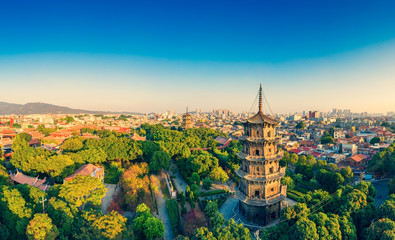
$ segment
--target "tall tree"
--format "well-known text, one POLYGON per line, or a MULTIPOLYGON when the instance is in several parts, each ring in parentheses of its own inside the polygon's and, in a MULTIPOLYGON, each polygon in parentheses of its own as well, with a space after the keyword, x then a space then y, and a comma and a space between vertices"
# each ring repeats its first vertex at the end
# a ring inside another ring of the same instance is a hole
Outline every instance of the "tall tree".
POLYGON ((54 240, 59 234, 59 232, 56 226, 52 224, 52 219, 47 216, 49 215, 45 214, 38 213, 34 215, 33 219, 31 219, 28 226, 27 225, 26 234, 28 239, 31 240, 54 240))
POLYGON ((57 176, 65 177, 70 174, 74 172, 74 162, 69 155, 53 155, 53 156, 41 158, 39 162, 37 167, 37 171, 42 173, 46 173, 53 177, 59 177, 57 176))
POLYGON ((160 171, 161 169, 165 169, 169 168, 171 159, 168 153, 164 151, 155 151, 152 156, 150 161, 149 166, 150 171, 156 173, 160 171))
POLYGON ((70 138, 66 140, 65 140, 63 144, 62 145, 62 149, 66 152, 75 152, 81 150, 83 147, 84 146, 81 140, 77 138, 70 138))
POLYGON ((395 222, 389 219, 385 218, 384 218, 377 221, 373 224, 367 229, 366 228, 365 235, 367 240, 391 240, 395 239, 395 222))
POLYGON ((141 204, 136 207, 137 216, 133 221, 133 225, 135 230, 142 236, 146 239, 151 240, 163 237, 164 231, 164 224, 157 218, 151 215, 150 210, 145 204, 141 204))
POLYGON ((11 239, 19 239, 24 238, 27 224, 32 215, 33 212, 31 208, 29 208, 25 200, 17 189, 13 189, 7 186, 0 186, 0 205, 1 217, 2 221, 7 227, 10 232, 11 239))
POLYGON ((303 219, 298 220, 295 225, 293 225, 290 229, 290 239, 295 240, 314 240, 319 239, 319 234, 318 236, 316 224, 312 221, 306 218, 301 218, 303 219))
POLYGON ((89 147, 86 149, 78 152, 78 153, 81 157, 83 162, 87 163, 98 164, 96 163, 101 163, 106 161, 107 155, 105 151, 102 148, 98 147, 89 147))
POLYGON ((58 227, 60 234, 60 235, 67 236, 71 234, 71 229, 75 219, 72 210, 65 201, 53 197, 49 200, 48 209, 47 207, 48 216, 52 219, 54 224, 58 227))
POLYGON ((213 233, 206 228, 204 227, 200 227, 202 228, 197 228, 193 233, 191 240, 217 240, 216 236, 215 238, 213 234, 213 233))
POLYGON ((90 211, 88 212, 84 212, 83 217, 88 223, 87 229, 91 234, 94 238, 101 239, 112 239, 117 240, 124 239, 128 234, 129 236, 128 230, 126 225, 127 219, 121 215, 117 212, 113 211, 109 213, 105 214, 97 211, 90 211))
POLYGON ((101 200, 104 196, 107 190, 102 182, 97 178, 92 177, 88 176, 77 175, 75 178, 70 181, 66 181, 60 188, 59 197, 65 199, 68 203, 77 207, 81 207, 82 210, 88 202, 94 205, 101 205, 101 200))

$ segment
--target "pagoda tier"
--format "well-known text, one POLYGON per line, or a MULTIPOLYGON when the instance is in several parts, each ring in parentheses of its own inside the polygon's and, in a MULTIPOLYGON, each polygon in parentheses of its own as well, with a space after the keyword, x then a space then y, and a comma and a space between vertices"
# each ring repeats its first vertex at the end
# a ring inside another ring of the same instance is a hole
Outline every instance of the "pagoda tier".
POLYGON ((282 201, 286 198, 287 186, 283 185, 280 188, 280 193, 275 194, 270 196, 266 196, 265 198, 251 198, 247 197, 247 195, 240 191, 235 191, 236 195, 239 199, 239 200, 245 204, 249 205, 260 206, 272 205, 278 203, 282 201))
POLYGON ((249 171, 250 172, 252 172, 252 174, 241 170, 241 169, 236 170, 236 174, 241 178, 251 181, 255 181, 264 183, 269 180, 273 180, 284 177, 285 175, 285 167, 282 167, 278 168, 276 172, 263 174, 262 168, 258 167, 253 167, 249 166, 251 167, 249 171))

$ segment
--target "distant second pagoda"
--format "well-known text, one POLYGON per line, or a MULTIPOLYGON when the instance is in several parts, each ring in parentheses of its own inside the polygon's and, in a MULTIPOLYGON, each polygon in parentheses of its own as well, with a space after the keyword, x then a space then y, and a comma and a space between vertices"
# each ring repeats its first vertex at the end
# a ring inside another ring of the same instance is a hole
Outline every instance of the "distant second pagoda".
POLYGON ((192 116, 189 112, 188 114, 188 109, 187 107, 186 113, 182 115, 182 126, 181 124, 183 130, 190 128, 194 127, 193 126, 192 121, 192 116))
POLYGON ((287 188, 280 183, 285 174, 285 167, 280 167, 279 164, 284 152, 278 150, 278 143, 280 138, 276 133, 276 128, 279 123, 279 121, 263 114, 262 109, 262 84, 259 90, 259 109, 258 113, 243 123, 244 127, 244 134, 240 139, 243 144, 243 150, 237 155, 241 160, 241 167, 236 172, 241 179, 238 190, 236 192, 239 201, 239 210, 244 217, 249 221, 262 225, 266 225, 280 217, 281 203, 285 199, 287 188))

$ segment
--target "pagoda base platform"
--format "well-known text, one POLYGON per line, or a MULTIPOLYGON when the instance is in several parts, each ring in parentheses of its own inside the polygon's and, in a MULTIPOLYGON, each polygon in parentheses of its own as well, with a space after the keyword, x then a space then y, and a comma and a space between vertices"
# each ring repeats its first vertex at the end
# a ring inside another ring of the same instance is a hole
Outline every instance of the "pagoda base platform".
POLYGON ((265 205, 261 206, 255 205, 250 205, 242 201, 239 201, 239 209, 238 209, 241 214, 245 219, 247 222, 251 222, 255 224, 261 225, 263 226, 275 221, 280 217, 281 203, 281 201, 270 205, 265 205))

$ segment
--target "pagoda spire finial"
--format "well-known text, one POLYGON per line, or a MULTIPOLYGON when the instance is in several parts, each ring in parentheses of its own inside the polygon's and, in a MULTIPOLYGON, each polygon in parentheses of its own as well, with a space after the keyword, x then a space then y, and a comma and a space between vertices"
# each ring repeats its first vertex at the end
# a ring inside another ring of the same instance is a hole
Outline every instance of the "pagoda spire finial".
POLYGON ((262 112, 262 84, 260 84, 259 95, 259 112, 262 112))

